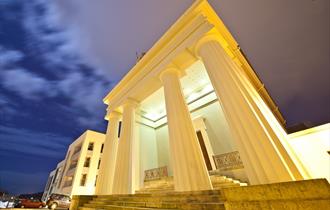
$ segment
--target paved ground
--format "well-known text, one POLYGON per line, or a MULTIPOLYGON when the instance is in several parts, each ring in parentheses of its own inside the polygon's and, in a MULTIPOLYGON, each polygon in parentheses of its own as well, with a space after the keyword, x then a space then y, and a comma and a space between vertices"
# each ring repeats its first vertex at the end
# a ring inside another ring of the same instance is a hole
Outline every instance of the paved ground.
MULTIPOLYGON (((47 208, 8 208, 5 210, 24 210, 22 209, 27 210, 50 210, 47 208)), ((58 208, 55 210, 64 210, 66 209, 58 208)))
MULTIPOLYGON (((5 210, 50 210, 47 208, 8 208, 5 210)), ((67 210, 64 208, 58 208, 55 210, 67 210)))

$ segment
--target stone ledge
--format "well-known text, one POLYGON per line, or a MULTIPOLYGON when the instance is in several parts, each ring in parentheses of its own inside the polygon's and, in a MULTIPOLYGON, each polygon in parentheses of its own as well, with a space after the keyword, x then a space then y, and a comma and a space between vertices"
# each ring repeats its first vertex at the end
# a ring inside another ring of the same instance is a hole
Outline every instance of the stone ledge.
POLYGON ((70 209, 71 210, 78 210, 78 208, 83 206, 85 204, 92 200, 92 199, 97 196, 85 195, 73 195, 71 200, 70 209))
POLYGON ((228 201, 241 201, 280 200, 292 200, 299 199, 297 200, 310 199, 330 199, 330 188, 329 184, 326 179, 315 179, 313 180, 308 180, 289 182, 276 183, 272 184, 259 185, 247 186, 235 188, 231 188, 223 189, 223 194, 227 202, 228 201))
POLYGON ((284 200, 252 201, 230 202, 225 202, 225 209, 228 210, 330 210, 330 201, 329 199, 323 200, 319 200, 313 199, 315 200, 284 200))
POLYGON ((296 210, 330 210, 330 186, 326 179, 317 179, 313 180, 308 180, 260 185, 223 189, 223 193, 225 198, 225 209, 228 210, 296 210))

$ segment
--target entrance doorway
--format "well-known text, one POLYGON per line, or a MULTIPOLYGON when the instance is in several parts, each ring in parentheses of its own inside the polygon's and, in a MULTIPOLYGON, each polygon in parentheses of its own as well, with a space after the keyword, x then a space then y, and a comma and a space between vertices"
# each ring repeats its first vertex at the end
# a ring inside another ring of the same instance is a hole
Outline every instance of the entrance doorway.
POLYGON ((207 167, 208 171, 212 170, 212 167, 208 152, 206 147, 205 144, 202 133, 199 129, 197 132, 196 132, 199 143, 200 146, 202 151, 205 163, 207 167))

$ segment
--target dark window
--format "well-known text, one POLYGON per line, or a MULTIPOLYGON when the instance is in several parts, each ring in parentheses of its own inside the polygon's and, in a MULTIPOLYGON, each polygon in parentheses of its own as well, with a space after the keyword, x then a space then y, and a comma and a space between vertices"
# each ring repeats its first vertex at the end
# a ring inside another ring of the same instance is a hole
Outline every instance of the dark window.
POLYGON ((120 137, 121 131, 122 122, 120 120, 118 128, 118 139, 120 137))
POLYGON ((86 182, 87 174, 83 174, 81 178, 80 185, 81 186, 85 186, 86 182))
POLYGON ((74 168, 76 168, 78 162, 76 161, 78 160, 72 160, 70 164, 69 168, 67 172, 68 174, 69 170, 70 170, 74 168))
POLYGON ((98 164, 97 170, 98 169, 100 168, 101 159, 99 159, 98 164))
POLYGON ((101 149, 100 153, 103 153, 104 144, 101 145, 101 149))
POLYGON ((94 186, 96 186, 97 182, 98 175, 96 175, 95 183, 94 186))
POLYGON ((80 152, 82 144, 81 146, 81 144, 77 146, 74 148, 74 150, 73 155, 79 152, 80 152))
POLYGON ((91 151, 93 151, 94 145, 93 141, 92 143, 91 141, 88 146, 88 150, 91 151))
POLYGON ((68 152, 65 159, 65 164, 63 168, 63 170, 61 174, 61 177, 58 183, 58 188, 60 188, 64 174, 65 171, 69 163, 69 161, 68 160, 71 153, 71 151, 68 151, 68 152))
POLYGON ((88 157, 85 159, 84 166, 85 167, 89 167, 90 165, 90 157, 88 157))

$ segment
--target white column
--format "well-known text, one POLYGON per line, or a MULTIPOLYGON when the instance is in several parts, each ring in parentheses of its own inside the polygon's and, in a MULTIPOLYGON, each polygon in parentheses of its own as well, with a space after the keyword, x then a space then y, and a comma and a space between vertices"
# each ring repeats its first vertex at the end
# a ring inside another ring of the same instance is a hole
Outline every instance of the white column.
POLYGON ((130 194, 134 193, 135 186, 134 179, 133 175, 135 174, 134 170, 136 167, 132 164, 136 163, 133 154, 137 153, 133 151, 134 145, 134 139, 135 117, 135 109, 137 105, 136 101, 131 100, 127 100, 123 106, 123 112, 122 125, 117 155, 115 172, 113 186, 112 194, 130 194))
POLYGON ((184 98, 179 78, 179 70, 170 68, 166 70, 160 75, 164 88, 166 108, 168 124, 169 134, 170 156, 174 174, 175 191, 184 191, 207 190, 212 189, 212 187, 209 176, 198 141, 187 105, 184 98))
POLYGON ((244 164, 249 180, 253 184, 260 184, 276 182, 297 180, 302 178, 301 174, 285 149, 281 142, 287 140, 282 136, 278 136, 274 131, 262 112, 260 110, 264 102, 251 94, 256 91, 241 69, 226 53, 218 41, 213 40, 209 40, 200 44, 196 49, 197 55, 202 58, 212 84, 219 99, 228 123, 244 164))
POLYGON ((120 117, 120 113, 113 111, 106 116, 109 121, 105 140, 103 150, 100 167, 98 174, 96 189, 96 194, 101 195, 112 194, 113 179, 117 153, 118 143, 118 130, 120 117))

